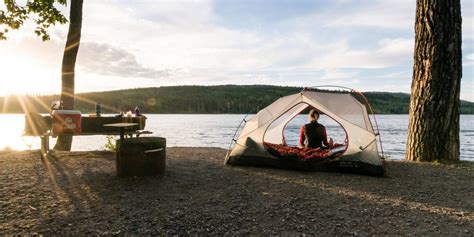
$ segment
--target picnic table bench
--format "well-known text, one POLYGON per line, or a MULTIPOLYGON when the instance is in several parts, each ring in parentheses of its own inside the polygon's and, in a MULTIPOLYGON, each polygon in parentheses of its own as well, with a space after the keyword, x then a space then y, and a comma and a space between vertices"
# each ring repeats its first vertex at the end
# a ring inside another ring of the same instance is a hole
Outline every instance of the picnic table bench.
POLYGON ((49 151, 49 138, 58 136, 59 135, 84 136, 97 135, 119 135, 121 140, 123 140, 125 136, 139 136, 143 134, 152 134, 152 132, 143 130, 145 126, 146 116, 132 117, 81 117, 81 133, 65 134, 54 134, 52 131, 52 119, 50 115, 43 115, 36 113, 27 113, 25 116, 25 127, 23 135, 26 136, 39 136, 41 140, 41 156, 44 157, 48 155, 49 151))

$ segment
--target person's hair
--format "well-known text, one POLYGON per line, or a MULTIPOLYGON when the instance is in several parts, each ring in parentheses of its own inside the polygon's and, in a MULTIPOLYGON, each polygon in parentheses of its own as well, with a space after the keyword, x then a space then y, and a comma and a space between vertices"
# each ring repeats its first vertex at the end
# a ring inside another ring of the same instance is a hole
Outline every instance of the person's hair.
POLYGON ((313 119, 315 119, 319 118, 320 115, 318 110, 314 109, 312 109, 311 111, 310 109, 309 116, 313 119))

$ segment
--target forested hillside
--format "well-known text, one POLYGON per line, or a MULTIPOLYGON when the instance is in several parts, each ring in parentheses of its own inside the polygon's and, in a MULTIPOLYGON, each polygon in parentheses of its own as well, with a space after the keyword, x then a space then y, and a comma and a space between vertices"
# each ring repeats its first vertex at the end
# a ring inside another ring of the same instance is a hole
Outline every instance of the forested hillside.
MULTIPOLYGON (((94 113, 95 103, 103 104, 103 113, 116 113, 131 110, 137 105, 143 113, 241 113, 255 112, 258 107, 262 108, 282 96, 294 93, 300 92, 303 88, 256 85, 245 86, 229 85, 221 86, 182 86, 132 89, 102 92, 84 93, 76 95, 76 108, 84 113, 94 113)), ((48 112, 51 102, 59 99, 58 94, 48 96, 18 96, 0 97, 0 111, 4 113, 21 113, 25 111, 48 112)), ((376 113, 383 114, 407 114, 409 106, 409 94, 401 93, 373 92, 364 93, 372 105, 376 113)), ((461 114, 474 114, 474 103, 463 101, 461 105, 461 114)))

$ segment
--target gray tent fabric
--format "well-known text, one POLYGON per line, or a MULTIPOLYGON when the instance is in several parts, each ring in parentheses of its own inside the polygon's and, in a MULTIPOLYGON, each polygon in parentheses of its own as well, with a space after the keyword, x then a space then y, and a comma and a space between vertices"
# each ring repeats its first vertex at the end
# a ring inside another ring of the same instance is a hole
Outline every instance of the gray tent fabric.
POLYGON ((247 165, 294 169, 361 173, 380 176, 384 175, 384 161, 379 155, 377 143, 377 137, 367 112, 366 106, 361 103, 349 93, 305 90, 303 92, 282 97, 260 111, 246 122, 233 147, 226 156, 225 163, 229 165, 247 165), (265 143, 280 144, 285 144, 283 131, 288 122, 309 107, 315 108, 339 123, 346 133, 346 142, 342 154, 331 158, 319 160, 283 159, 273 154, 265 147, 265 143))

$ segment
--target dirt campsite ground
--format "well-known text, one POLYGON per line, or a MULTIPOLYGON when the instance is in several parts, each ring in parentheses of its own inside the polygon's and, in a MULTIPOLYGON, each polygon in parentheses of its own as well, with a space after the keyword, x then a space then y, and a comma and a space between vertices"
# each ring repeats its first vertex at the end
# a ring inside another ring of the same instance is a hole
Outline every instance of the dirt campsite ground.
POLYGON ((230 167, 222 165, 226 150, 215 148, 167 148, 167 172, 161 177, 129 178, 116 178, 114 152, 88 152, 56 153, 48 159, 41 161, 38 151, 0 152, 0 235, 11 234, 77 235, 176 234, 242 235, 259 234, 358 235, 463 235, 474 236, 474 169, 472 164, 456 165, 423 164, 395 161, 388 162, 389 178, 381 178, 347 174, 291 171, 245 167, 230 167))

